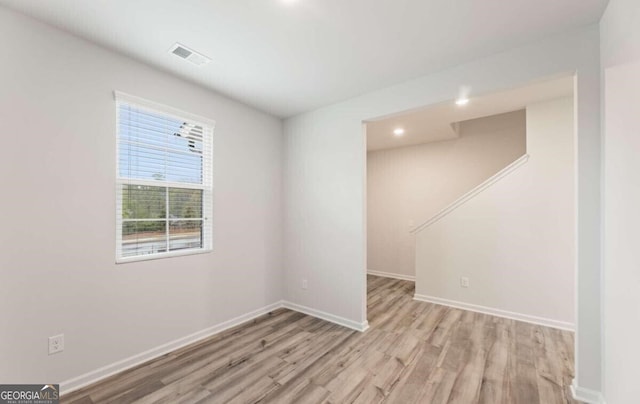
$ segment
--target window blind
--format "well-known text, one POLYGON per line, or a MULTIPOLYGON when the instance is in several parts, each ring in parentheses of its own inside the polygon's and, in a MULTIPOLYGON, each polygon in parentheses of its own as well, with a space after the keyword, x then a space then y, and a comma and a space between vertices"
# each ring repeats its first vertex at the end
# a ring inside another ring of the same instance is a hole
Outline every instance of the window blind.
POLYGON ((120 262, 210 251, 212 247, 212 198, 213 194, 212 175, 212 143, 214 123, 209 120, 144 100, 116 92, 117 133, 116 236, 116 260, 120 262))

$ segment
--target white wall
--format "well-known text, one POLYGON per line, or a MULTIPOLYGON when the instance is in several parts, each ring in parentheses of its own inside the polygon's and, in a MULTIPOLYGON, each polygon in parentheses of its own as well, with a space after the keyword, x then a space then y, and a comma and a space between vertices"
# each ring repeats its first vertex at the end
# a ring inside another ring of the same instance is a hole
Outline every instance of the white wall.
POLYGON ((0 66, 0 120, 3 132, 0 150, 0 225, 0 380, 4 383, 58 383, 223 322, 282 299, 281 188, 283 151, 282 121, 0 7, 0 47, 4 52, 0 66), (214 253, 115 265, 115 110, 113 90, 126 92, 216 120, 214 161, 215 165, 214 253), (65 352, 48 357, 46 337, 65 333, 65 352))
POLYGON ((368 270, 410 277, 415 276, 415 236, 408 230, 429 219, 455 200, 523 155, 526 150, 525 110, 511 112, 462 122, 460 126, 460 137, 452 140, 435 142, 419 145, 369 152, 367 156, 367 262, 368 270))
POLYGON ((640 295, 637 290, 640 285, 640 257, 638 253, 638 230, 640 226, 640 185, 638 173, 640 173, 640 124, 638 120, 640 100, 640 3, 636 0, 611 0, 601 22, 601 51, 604 80, 604 186, 604 317, 604 390, 606 402, 610 404, 637 402, 640 395, 640 385, 637 381, 636 358, 640 357, 640 295))
POLYGON ((527 107, 526 121, 528 161, 435 223, 419 232, 416 237, 416 297, 431 300, 449 301, 453 304, 483 306, 493 312, 512 312, 515 317, 548 325, 573 328, 574 316, 575 216, 573 98, 566 98, 531 105, 527 107), (470 278, 469 288, 461 288, 459 278, 463 276, 470 278))
POLYGON ((286 149, 285 188, 285 236, 286 298, 298 304, 307 306, 360 322, 366 321, 365 290, 366 250, 365 166, 366 152, 362 121, 453 99, 461 85, 469 85, 476 95, 519 86, 540 78, 570 72, 577 73, 577 132, 578 218, 577 297, 579 308, 577 323, 577 384, 600 390, 600 240, 600 114, 599 31, 596 25, 583 30, 555 37, 449 69, 402 84, 384 89, 285 120, 286 149), (301 279, 309 279, 309 289, 301 289, 301 279))

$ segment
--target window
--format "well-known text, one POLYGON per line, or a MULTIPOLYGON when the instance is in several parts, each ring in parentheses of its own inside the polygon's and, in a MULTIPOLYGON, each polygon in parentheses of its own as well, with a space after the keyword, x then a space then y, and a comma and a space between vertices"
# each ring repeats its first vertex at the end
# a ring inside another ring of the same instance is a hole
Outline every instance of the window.
POLYGON ((116 262, 124 262, 212 251, 212 142, 214 122, 206 119, 121 93, 116 93, 117 124, 116 245, 116 262))

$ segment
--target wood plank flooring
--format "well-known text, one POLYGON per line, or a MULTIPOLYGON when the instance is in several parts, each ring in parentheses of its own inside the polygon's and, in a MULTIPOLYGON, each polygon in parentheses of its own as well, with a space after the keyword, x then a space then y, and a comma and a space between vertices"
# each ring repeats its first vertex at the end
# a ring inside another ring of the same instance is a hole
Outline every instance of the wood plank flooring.
POLYGON ((61 398, 63 403, 87 404, 94 403, 447 403, 545 403, 573 403, 568 387, 573 377, 573 333, 412 300, 414 286, 411 282, 368 276, 368 316, 371 329, 362 333, 285 309, 281 309, 208 339, 171 353, 61 398))

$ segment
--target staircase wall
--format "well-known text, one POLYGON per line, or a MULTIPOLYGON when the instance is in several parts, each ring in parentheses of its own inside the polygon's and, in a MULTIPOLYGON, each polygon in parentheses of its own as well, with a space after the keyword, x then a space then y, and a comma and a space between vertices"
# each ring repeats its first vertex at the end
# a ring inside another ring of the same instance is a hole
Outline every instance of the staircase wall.
POLYGON ((413 146, 370 152, 367 159, 367 191, 368 195, 367 224, 367 268, 372 273, 411 279, 415 276, 415 236, 409 233, 410 228, 428 219, 471 189, 478 185, 524 154, 526 150, 525 110, 521 110, 463 122, 459 128, 459 138, 413 146))
POLYGON ((527 106, 526 122, 528 162, 469 200, 446 216, 419 232, 416 237, 416 298, 420 299, 572 330, 574 323, 575 247, 575 176, 574 107, 572 97, 527 106), (461 287, 460 277, 469 277, 469 288, 461 287))

